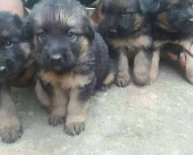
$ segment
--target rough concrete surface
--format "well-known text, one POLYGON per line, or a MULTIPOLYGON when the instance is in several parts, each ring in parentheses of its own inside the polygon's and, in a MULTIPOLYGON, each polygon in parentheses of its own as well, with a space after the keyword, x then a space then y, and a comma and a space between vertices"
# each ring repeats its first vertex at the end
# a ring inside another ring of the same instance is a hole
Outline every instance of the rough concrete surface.
POLYGON ((80 136, 74 137, 70 137, 64 134, 62 125, 57 127, 52 127, 48 125, 48 114, 44 108, 39 104, 34 94, 33 89, 26 89, 14 91, 14 100, 16 100, 18 112, 22 122, 24 130, 24 134, 18 141, 13 144, 5 144, 0 141, 0 155, 74 155, 193 155, 193 86, 187 82, 177 70, 170 66, 162 64, 158 80, 154 85, 145 87, 138 87, 133 84, 126 88, 118 88, 114 86, 106 92, 99 92, 88 102, 92 102, 90 109, 85 131, 80 136))

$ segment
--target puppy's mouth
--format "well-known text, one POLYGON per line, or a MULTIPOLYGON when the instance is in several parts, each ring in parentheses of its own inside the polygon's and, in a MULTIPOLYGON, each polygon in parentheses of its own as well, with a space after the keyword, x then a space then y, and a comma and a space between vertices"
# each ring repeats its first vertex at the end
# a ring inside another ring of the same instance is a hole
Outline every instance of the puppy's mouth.
POLYGON ((42 64, 42 66, 45 70, 49 70, 59 73, 63 73, 71 71, 75 64, 75 63, 60 62, 56 62, 48 61, 46 63, 42 64))
POLYGON ((125 38, 126 38, 130 35, 134 33, 134 31, 129 30, 125 28, 115 27, 111 27, 113 28, 108 28, 106 31, 106 35, 104 36, 106 36, 110 39, 125 38))
POLYGON ((53 65, 52 68, 49 68, 56 72, 61 73, 63 73, 71 71, 74 66, 72 63, 72 65, 68 65, 64 64, 66 65, 53 65))

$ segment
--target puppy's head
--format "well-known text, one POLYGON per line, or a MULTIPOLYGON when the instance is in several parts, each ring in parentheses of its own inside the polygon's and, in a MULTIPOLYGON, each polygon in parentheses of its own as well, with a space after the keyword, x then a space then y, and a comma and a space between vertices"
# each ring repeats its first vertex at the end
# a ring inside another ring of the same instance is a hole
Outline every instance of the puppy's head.
POLYGON ((99 32, 104 36, 111 39, 112 38, 125 38, 133 34, 138 31, 143 27, 144 21, 144 17, 141 11, 140 12, 140 7, 138 1, 134 0, 101 0, 101 1, 98 6, 93 15, 94 22, 99 23, 98 28, 99 32))
POLYGON ((160 27, 170 32, 188 32, 188 33, 192 32, 193 26, 193 0, 160 0, 156 2, 158 3, 159 7, 156 14, 156 20, 157 18, 156 24, 160 27))
POLYGON ((94 39, 94 31, 91 25, 85 9, 80 3, 74 0, 48 0, 40 3, 36 5, 28 19, 28 28, 31 33, 33 37, 33 43, 35 47, 36 55, 39 64, 41 69, 49 71, 53 71, 59 73, 64 73, 70 71, 78 65, 81 56, 87 52, 90 45, 94 39))
POLYGON ((0 81, 14 77, 16 75, 22 71, 24 64, 24 50, 21 44, 22 34, 21 30, 22 28, 22 22, 20 18, 15 15, 5 12, 1 12, 0 15, 0 81))

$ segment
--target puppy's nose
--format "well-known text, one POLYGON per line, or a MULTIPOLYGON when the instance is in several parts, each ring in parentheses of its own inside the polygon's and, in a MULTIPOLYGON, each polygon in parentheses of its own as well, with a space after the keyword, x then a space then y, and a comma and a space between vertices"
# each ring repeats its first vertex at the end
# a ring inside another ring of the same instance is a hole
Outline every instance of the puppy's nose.
POLYGON ((57 60, 55 61, 60 60, 62 59, 62 55, 58 54, 54 54, 49 57, 53 60, 57 60))
POLYGON ((113 27, 109 28, 108 32, 110 35, 114 35, 117 34, 117 28, 113 27))
POLYGON ((7 67, 5 66, 0 66, 0 76, 4 76, 7 72, 7 67))
POLYGON ((52 54, 52 56, 51 54, 49 58, 51 62, 51 63, 56 65, 57 64, 58 64, 63 61, 63 59, 62 55, 58 54, 52 54))

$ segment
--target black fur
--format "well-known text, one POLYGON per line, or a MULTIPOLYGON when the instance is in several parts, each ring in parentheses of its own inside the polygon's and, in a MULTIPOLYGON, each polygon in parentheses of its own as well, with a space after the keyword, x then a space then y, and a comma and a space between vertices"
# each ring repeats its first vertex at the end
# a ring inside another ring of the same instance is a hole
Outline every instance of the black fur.
POLYGON ((22 22, 20 18, 16 16, 6 12, 1 12, 3 13, 0 13, 0 57, 0 68, 2 68, 2 70, 0 72, 0 80, 3 81, 14 78, 16 76, 23 71, 24 63, 25 63, 24 58, 24 52, 19 46, 22 41, 22 29, 21 31, 22 26, 22 22))
MULTIPOLYGON (((127 55, 129 55, 129 58, 135 59, 135 55, 137 55, 139 51, 143 51, 145 56, 144 59, 148 59, 149 63, 151 62, 152 54, 152 49, 151 51, 152 43, 152 34, 150 22, 150 19, 146 10, 149 10, 148 6, 145 5, 146 3, 139 2, 138 0, 102 0, 97 9, 99 12, 101 9, 101 13, 99 13, 96 10, 93 15, 94 19, 97 14, 101 14, 101 18, 97 24, 97 28, 98 32, 102 35, 109 46, 110 51, 110 55, 112 55, 115 60, 119 58, 120 52, 120 48, 125 48, 127 51, 127 55), (136 45, 130 42, 134 42, 141 37, 146 37, 149 42, 147 44, 143 41, 136 45), (121 43, 123 41, 124 45, 121 43)), ((123 82, 116 82, 117 85, 123 87, 129 84, 129 77, 125 77, 123 82)), ((143 81, 135 80, 136 83, 140 85, 145 85, 149 81, 145 80, 143 81)), ((118 60, 117 64, 123 60, 118 60)), ((115 81, 123 81, 119 79, 115 81)), ((118 74, 120 72, 118 68, 118 74)), ((147 76, 146 72, 145 75, 143 76, 147 76)))
POLYGON ((28 23, 31 23, 30 27, 31 27, 33 32, 33 36, 38 38, 38 43, 36 51, 36 58, 38 62, 40 70, 53 71, 57 74, 67 74, 73 72, 77 74, 81 74, 85 75, 94 72, 97 80, 96 85, 99 88, 101 84, 105 77, 108 72, 110 64, 110 59, 108 53, 108 49, 105 43, 100 35, 96 32, 95 32, 90 23, 89 18, 86 14, 86 12, 80 13, 76 11, 76 8, 80 8, 84 10, 83 6, 80 5, 79 2, 76 2, 68 0, 59 0, 55 2, 50 2, 49 5, 44 6, 42 5, 37 6, 29 17, 28 23), (58 21, 53 18, 47 18, 47 13, 49 13, 49 17, 53 17, 59 7, 63 8, 63 14, 70 16, 75 16, 80 23, 77 27, 72 28, 68 25, 62 24, 63 21, 58 20, 58 21), (86 37, 89 41, 88 50, 84 60, 79 60, 80 55, 81 41, 82 37, 86 37), (45 21, 41 21, 44 23, 39 28, 33 18, 39 15, 43 16, 45 21), (57 54, 61 55, 61 59, 57 60, 52 60, 52 56, 57 54), (57 5, 63 3, 66 5, 57 5))
POLYGON ((143 16, 143 12, 141 8, 141 4, 136 0, 125 1, 123 0, 114 0, 116 1, 111 0, 107 0, 103 2, 103 3, 102 9, 103 17, 98 27, 98 31, 106 38, 106 37, 113 38, 125 38, 132 37, 130 38, 141 36, 139 35, 145 34, 149 35, 150 33, 149 24, 146 18, 145 20, 144 20, 138 29, 135 29, 135 24, 134 26, 135 20, 135 15, 138 14, 143 16))
POLYGON ((157 3, 159 3, 159 7, 155 13, 153 14, 152 15, 154 20, 153 23, 154 39, 157 40, 169 40, 173 41, 176 40, 188 39, 193 37, 193 1, 191 0, 177 1, 179 2, 175 3, 171 0, 158 0, 157 3), (158 17, 161 13, 165 13, 166 15, 164 20, 168 22, 168 27, 167 29, 160 26, 165 21, 159 20, 158 21, 158 17))
POLYGON ((184 65, 187 79, 192 83, 193 83, 192 70, 191 62, 192 53, 191 49, 193 37, 193 1, 191 0, 158 0, 154 1, 154 6, 157 6, 153 8, 151 0, 144 0, 146 6, 152 6, 150 7, 149 7, 147 13, 149 17, 149 19, 151 19, 152 32, 153 40, 154 40, 153 47, 154 51, 157 52, 153 55, 157 55, 156 53, 160 53, 165 55, 167 51, 168 52, 171 52, 180 55, 180 53, 185 52, 186 61, 184 65))
POLYGON ((76 115, 73 112, 77 113, 75 118, 86 117, 86 111, 87 105, 86 101, 93 95, 96 90, 100 88, 105 84, 105 80, 112 68, 111 59, 110 59, 107 46, 102 38, 93 28, 91 24, 85 8, 77 1, 69 0, 48 0, 38 4, 32 11, 28 18, 27 26, 25 30, 31 34, 33 42, 35 58, 39 68, 41 83, 44 93, 46 93, 51 101, 51 111, 52 115, 49 121, 51 125, 56 125, 62 122, 66 117, 65 132, 70 135, 78 135, 84 128, 85 120, 71 120, 72 115, 76 115), (55 93, 56 91, 61 93, 69 99, 66 101, 67 114, 63 113, 56 117, 52 114, 58 113, 54 109, 59 108, 63 109, 64 103, 60 103, 63 101, 58 101, 55 93), (75 107, 73 105, 74 110, 67 110, 73 104, 80 104, 75 107), (53 78, 51 80, 45 75, 50 73, 53 78), (82 77, 87 78, 82 80, 81 76, 82 77), (65 82, 69 79, 69 83, 65 82))
MULTIPOLYGON (((22 133, 22 127, 19 118, 18 119, 16 109, 14 103, 11 98, 11 90, 12 82, 17 78, 19 78, 19 76, 24 70, 26 66, 27 61, 27 57, 26 52, 24 46, 24 40, 22 34, 22 20, 17 16, 7 12, 0 12, 0 123, 0 133, 3 142, 10 143, 14 142, 21 137, 22 133)), ((27 47, 27 43, 25 43, 25 47, 27 47)))

